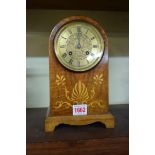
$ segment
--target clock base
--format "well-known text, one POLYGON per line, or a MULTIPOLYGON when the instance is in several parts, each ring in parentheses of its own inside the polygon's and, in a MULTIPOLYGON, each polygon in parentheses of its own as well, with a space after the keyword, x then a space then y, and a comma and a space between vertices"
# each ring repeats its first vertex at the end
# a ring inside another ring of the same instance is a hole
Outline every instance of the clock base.
POLYGON ((85 125, 90 124, 96 122, 100 122, 104 124, 105 124, 106 128, 114 128, 115 123, 114 116, 109 112, 101 115, 94 115, 78 116, 48 116, 45 121, 45 132, 50 132, 54 131, 55 127, 61 124, 78 125, 85 125))

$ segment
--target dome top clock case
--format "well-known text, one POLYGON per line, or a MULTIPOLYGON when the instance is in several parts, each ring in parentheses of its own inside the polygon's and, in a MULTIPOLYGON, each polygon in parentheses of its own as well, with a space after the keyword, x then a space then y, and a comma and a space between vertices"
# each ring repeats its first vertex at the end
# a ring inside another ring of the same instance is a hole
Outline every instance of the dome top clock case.
POLYGON ((108 41, 105 32, 101 26, 94 20, 88 17, 80 16, 73 16, 64 19, 59 22, 53 29, 50 36, 49 41, 49 65, 50 87, 50 105, 46 120, 45 121, 45 131, 47 132, 54 131, 55 127, 60 124, 83 125, 98 122, 104 123, 107 128, 114 128, 114 116, 109 112, 108 93, 108 41))

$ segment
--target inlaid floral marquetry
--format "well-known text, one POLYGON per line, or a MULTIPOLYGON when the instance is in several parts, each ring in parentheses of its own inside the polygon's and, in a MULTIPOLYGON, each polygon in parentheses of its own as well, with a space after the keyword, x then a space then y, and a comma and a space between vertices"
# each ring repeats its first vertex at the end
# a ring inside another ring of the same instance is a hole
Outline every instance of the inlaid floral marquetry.
POLYGON ((102 99, 97 99, 93 97, 95 97, 95 93, 99 87, 95 87, 98 85, 101 85, 103 81, 103 74, 95 75, 93 78, 93 82, 92 89, 88 91, 88 89, 83 82, 79 80, 79 81, 75 83, 74 88, 73 86, 71 93, 68 89, 65 82, 66 82, 66 78, 62 75, 57 74, 56 76, 56 80, 55 82, 58 87, 59 87, 58 90, 64 90, 65 97, 65 101, 63 97, 63 99, 59 99, 59 100, 55 102, 54 107, 56 110, 60 110, 60 108, 64 109, 65 108, 67 109, 72 107, 73 104, 87 104, 89 108, 94 107, 103 108, 105 107, 103 103, 104 103, 102 99))
POLYGON ((56 75, 57 81, 56 79, 56 84, 59 86, 64 86, 65 84, 65 80, 67 80, 63 77, 65 76, 62 76, 56 75))
POLYGON ((102 84, 103 80, 103 74, 98 74, 100 75, 96 75, 92 78, 94 79, 94 84, 98 85, 99 83, 99 85, 102 84))

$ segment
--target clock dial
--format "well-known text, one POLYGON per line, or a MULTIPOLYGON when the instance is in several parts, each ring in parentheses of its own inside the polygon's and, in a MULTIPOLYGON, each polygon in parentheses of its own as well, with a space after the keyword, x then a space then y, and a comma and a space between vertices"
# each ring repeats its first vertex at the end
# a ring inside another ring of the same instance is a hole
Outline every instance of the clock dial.
POLYGON ((56 35, 54 42, 54 47, 56 55, 61 64, 67 68, 74 71, 85 71, 90 69, 96 65, 101 59, 104 53, 104 42, 102 37, 98 30, 92 25, 85 22, 72 22, 68 24, 67 24, 60 29, 56 35))

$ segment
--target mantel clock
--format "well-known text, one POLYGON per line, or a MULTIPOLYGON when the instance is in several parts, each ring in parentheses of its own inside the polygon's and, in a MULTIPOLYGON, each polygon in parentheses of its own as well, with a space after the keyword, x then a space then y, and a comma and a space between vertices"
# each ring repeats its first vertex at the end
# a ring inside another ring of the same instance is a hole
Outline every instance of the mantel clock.
POLYGON ((47 117, 45 121, 45 131, 48 132, 52 131, 60 124, 81 125, 90 124, 95 122, 99 122, 104 123, 107 128, 114 128, 114 119, 113 115, 109 112, 108 93, 108 42, 106 34, 102 27, 94 20, 90 18, 82 16, 73 16, 64 19, 57 24, 53 29, 50 36, 49 41, 49 65, 50 87, 50 105, 47 117))

